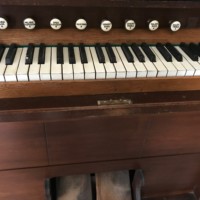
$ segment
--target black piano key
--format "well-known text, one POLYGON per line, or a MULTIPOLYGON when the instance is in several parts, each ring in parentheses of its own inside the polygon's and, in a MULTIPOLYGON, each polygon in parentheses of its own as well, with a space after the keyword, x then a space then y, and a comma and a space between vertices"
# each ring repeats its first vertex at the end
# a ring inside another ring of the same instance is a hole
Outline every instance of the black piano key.
POLYGON ((63 50, 63 48, 62 44, 58 44, 57 47, 57 64, 64 64, 63 50))
POLYGON ((72 43, 71 42, 68 46, 68 51, 69 63, 71 64, 75 64, 76 62, 75 58, 74 47, 72 43))
POLYGON ((109 59, 111 63, 116 63, 116 58, 111 45, 110 45, 108 42, 105 46, 109 59))
POLYGON ((160 44, 162 43, 158 43, 157 42, 156 47, 161 54, 167 62, 172 62, 172 56, 171 55, 164 46, 165 45, 160 44))
POLYGON ((143 43, 142 42, 141 47, 151 62, 156 62, 156 56, 155 55, 146 43, 143 43))
POLYGON ((145 62, 145 58, 143 54, 136 43, 133 43, 131 46, 132 49, 136 56, 140 62, 145 62))
POLYGON ((189 49, 195 54, 199 56, 200 56, 200 48, 197 44, 193 43, 190 43, 189 45, 189 49))
POLYGON ((127 44, 123 43, 121 46, 123 52, 125 56, 129 63, 130 62, 134 62, 133 56, 130 50, 129 49, 127 44))
POLYGON ((80 56, 82 64, 87 63, 88 63, 87 57, 84 45, 82 44, 81 43, 79 47, 80 55, 80 56))
POLYGON ((25 64, 28 65, 32 64, 33 60, 34 49, 34 45, 33 44, 29 44, 28 47, 25 60, 25 64))
POLYGON ((38 64, 44 64, 45 62, 45 56, 46 48, 44 44, 42 43, 41 42, 39 49, 38 62, 38 64))
POLYGON ((17 45, 15 44, 11 44, 11 46, 9 48, 8 52, 6 56, 6 65, 12 65, 16 54, 17 49, 17 45))
POLYGON ((3 54, 5 50, 5 46, 1 44, 0 45, 0 61, 1 61, 3 54))
POLYGON ((105 63, 105 56, 104 55, 101 47, 100 44, 96 44, 95 47, 96 53, 100 64, 101 63, 105 63))
POLYGON ((177 61, 182 62, 183 61, 183 57, 177 49, 170 43, 166 43, 165 46, 168 50, 175 58, 177 61))
POLYGON ((180 45, 180 47, 190 58, 190 59, 194 61, 198 61, 198 55, 194 54, 189 48, 187 44, 182 42, 180 45))

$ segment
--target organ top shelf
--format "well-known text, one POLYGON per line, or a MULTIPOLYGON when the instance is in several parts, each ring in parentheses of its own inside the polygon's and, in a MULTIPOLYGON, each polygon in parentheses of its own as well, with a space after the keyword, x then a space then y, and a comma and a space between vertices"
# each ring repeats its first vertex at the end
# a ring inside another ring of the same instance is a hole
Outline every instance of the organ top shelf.
POLYGON ((120 6, 127 7, 150 8, 200 8, 200 1, 188 0, 166 0, 168 1, 160 0, 84 0, 80 1, 76 0, 56 0, 58 1, 52 0, 11 0, 9 1, 5 0, 1 0, 0 2, 0 6, 58 6, 63 7, 61 6, 78 7, 122 7, 120 6))
POLYGON ((32 0, 34 1, 26 0, 12 0, 8 2, 7 0, 2 0, 0 3, 0 5, 7 5, 14 6, 12 5, 33 6, 69 6, 84 7, 101 6, 99 7, 114 6, 129 5, 129 0, 122 0, 118 2, 110 0, 84 0, 80 1, 68 0, 56 0, 58 1, 50 0, 32 0))

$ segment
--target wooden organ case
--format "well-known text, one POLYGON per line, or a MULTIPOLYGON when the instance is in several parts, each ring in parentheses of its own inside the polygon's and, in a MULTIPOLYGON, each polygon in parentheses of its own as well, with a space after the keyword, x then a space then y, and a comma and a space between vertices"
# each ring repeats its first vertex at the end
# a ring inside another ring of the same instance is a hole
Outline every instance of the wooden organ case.
MULTIPOLYGON (((46 195, 48 189, 45 183, 52 178, 76 174, 82 174, 121 170, 135 170, 133 185, 133 200, 144 199, 168 198, 177 199, 199 199, 200 169, 200 76, 194 76, 173 77, 142 77, 86 80, 13 81, 4 81, 0 83, 0 200, 36 200, 55 199, 46 195)), ((82 1, 60 0, 9 0, 0 0, 0 16, 7 20, 9 27, 5 30, 0 30, 0 43, 6 46, 15 43, 23 48, 30 42, 38 45, 42 42, 52 47, 59 43, 66 44, 72 43, 76 45, 82 43, 92 46, 97 43, 104 44, 108 42, 115 45, 123 43, 129 44, 146 42, 147 44, 166 43, 178 44, 181 42, 198 44, 200 31, 200 19, 199 14, 200 2, 196 1, 108 0, 86 0, 82 1), (35 18, 36 26, 35 30, 25 30, 23 20, 28 17, 35 18), (100 30, 100 24, 103 19, 109 19, 113 24, 112 30, 106 33, 100 30), (75 21, 79 18, 85 18, 88 24, 86 30, 80 31, 75 28, 75 21), (55 17, 62 21, 62 28, 56 31, 51 29, 49 25, 50 20, 55 17), (134 19, 137 27, 132 31, 125 31, 124 26, 125 19, 134 19), (159 20, 159 29, 155 31, 149 31, 146 22, 151 19, 159 20), (170 31, 168 23, 172 20, 177 20, 181 22, 181 29, 176 32, 170 31)))

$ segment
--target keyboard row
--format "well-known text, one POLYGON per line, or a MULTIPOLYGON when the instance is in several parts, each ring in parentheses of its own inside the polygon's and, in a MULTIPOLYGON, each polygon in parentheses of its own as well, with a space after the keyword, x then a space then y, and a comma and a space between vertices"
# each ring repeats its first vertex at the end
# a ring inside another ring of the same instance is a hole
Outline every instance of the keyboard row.
POLYGON ((164 44, 159 43, 153 46, 150 46, 145 43, 140 45, 136 44, 123 44, 118 46, 109 44, 103 45, 97 44, 93 46, 86 46, 82 44, 75 46, 71 44, 64 46, 60 44, 54 47, 48 47, 43 44, 36 46, 30 44, 26 47, 20 47, 14 44, 8 47, 0 46, 0 81, 29 81, 52 80, 97 79, 133 78, 146 77, 165 77, 188 76, 200 76, 200 49, 199 45, 193 43, 189 44, 181 43, 180 45, 164 44))

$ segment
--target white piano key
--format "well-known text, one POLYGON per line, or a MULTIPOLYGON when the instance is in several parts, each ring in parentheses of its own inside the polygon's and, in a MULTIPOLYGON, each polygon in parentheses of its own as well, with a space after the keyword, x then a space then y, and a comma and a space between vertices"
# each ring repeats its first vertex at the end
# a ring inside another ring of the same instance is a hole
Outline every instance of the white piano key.
MULTIPOLYGON (((174 61, 173 59, 174 63, 173 61, 174 66, 178 69, 178 65, 182 65, 183 68, 184 66, 185 71, 185 76, 193 76, 195 72, 194 68, 192 68, 192 66, 187 62, 185 62, 186 60, 182 62, 178 62, 177 60, 174 61)), ((184 76, 184 75, 180 75, 179 70, 177 76, 184 76)))
POLYGON ((90 47, 90 51, 92 56, 93 63, 95 68, 96 74, 96 79, 105 79, 106 75, 106 74, 105 70, 104 65, 103 63, 99 63, 99 62, 96 52, 95 47, 90 47))
POLYGON ((75 79, 84 79, 84 71, 83 64, 81 62, 79 49, 78 47, 74 47, 75 59, 76 63, 74 65, 73 63, 74 78, 75 79))
POLYGON ((51 49, 50 47, 46 47, 45 56, 45 63, 43 64, 41 64, 40 71, 40 79, 43 80, 51 80, 51 73, 50 75, 51 69, 51 49))
MULTIPOLYGON (((189 63, 181 62, 177 61, 173 55, 170 56, 172 56, 172 62, 174 66, 175 66, 177 70, 177 75, 175 76, 190 76, 191 71, 190 69, 190 65, 188 69, 187 65, 189 65, 189 63)), ((170 51, 166 50, 170 53, 171 54, 170 51)))
POLYGON ((176 46, 174 47, 182 54, 183 58, 184 67, 185 67, 188 73, 188 76, 199 76, 200 74, 200 63, 196 61, 192 61, 189 57, 180 47, 176 46))
POLYGON ((25 64, 26 57, 27 51, 28 48, 26 47, 24 47, 22 51, 21 57, 19 65, 17 72, 17 77, 18 81, 29 81, 28 76, 29 66, 30 66, 29 64, 25 64))
POLYGON ((166 77, 168 72, 166 68, 162 62, 161 61, 157 54, 157 51, 155 51, 155 47, 150 47, 151 49, 154 53, 156 57, 156 62, 153 63, 157 69, 158 71, 157 77, 166 77))
POLYGON ((136 70, 133 64, 133 63, 128 62, 124 54, 122 49, 120 48, 122 47, 116 47, 118 53, 120 58, 121 58, 121 60, 123 63, 126 69, 127 73, 126 77, 128 78, 132 78, 136 77, 136 70))
POLYGON ((176 67, 177 71, 177 75, 175 76, 187 76, 187 71, 185 67, 184 68, 184 63, 182 63, 178 62, 172 55, 172 62, 175 67, 176 67))
POLYGON ((73 69, 73 65, 69 63, 68 48, 69 47, 64 47, 63 50, 63 56, 64 60, 63 69, 63 79, 66 80, 73 80, 74 78, 73 69))
POLYGON ((157 76, 157 72, 158 72, 155 66, 154 65, 149 59, 146 55, 144 51, 143 51, 141 47, 139 47, 145 58, 145 60, 144 64, 147 70, 147 77, 156 77, 157 76))
POLYGON ((54 80, 62 80, 62 64, 58 64, 57 61, 57 49, 56 47, 52 47, 51 62, 51 79, 54 80))
POLYGON ((127 74, 126 70, 122 62, 121 61, 120 57, 119 56, 115 47, 112 47, 114 53, 116 58, 116 63, 114 63, 114 64, 116 71, 116 78, 126 78, 126 74, 127 74))
POLYGON ((93 62, 91 55, 90 49, 89 47, 85 47, 86 56, 87 56, 88 63, 84 63, 85 77, 85 79, 95 79, 95 70, 93 62))
MULTIPOLYGON (((194 68, 191 67, 191 66, 186 60, 182 62, 177 61, 173 55, 172 56, 172 62, 175 67, 176 67, 177 71, 178 71, 176 76, 192 76, 190 75, 194 74, 194 68)), ((171 54, 169 50, 168 52, 171 54)))
POLYGON ((136 69, 137 73, 137 77, 139 78, 140 77, 146 77, 147 75, 147 70, 143 63, 138 60, 138 59, 131 48, 130 46, 129 49, 131 52, 134 58, 134 65, 136 69))
POLYGON ((172 57, 172 62, 175 67, 176 67, 177 71, 177 76, 185 76, 189 75, 187 73, 187 69, 186 71, 187 66, 185 66, 189 63, 181 62, 177 61, 173 55, 172 55, 169 50, 167 50, 171 55, 172 57))
POLYGON ((114 66, 112 62, 111 64, 107 53, 105 47, 102 47, 102 49, 105 59, 104 68, 105 66, 106 75, 106 79, 111 79, 116 78, 116 71, 114 66))
POLYGON ((171 62, 167 62, 157 49, 156 47, 152 47, 152 48, 154 52, 160 60, 164 65, 166 68, 168 72, 167 75, 167 77, 177 76, 177 72, 178 72, 176 68, 171 62))
POLYGON ((33 61, 31 65, 30 63, 29 72, 29 80, 32 81, 39 81, 40 79, 40 64, 38 64, 39 48, 40 47, 35 47, 33 57, 33 61))
POLYGON ((7 53, 9 49, 10 48, 6 48, 3 54, 2 58, 0 62, 0 82, 4 82, 5 81, 4 74, 7 66, 6 65, 5 61, 7 53))
POLYGON ((17 71, 20 61, 22 50, 22 48, 17 48, 16 54, 12 65, 7 65, 6 72, 5 70, 5 74, 4 76, 6 81, 17 81, 17 71))

